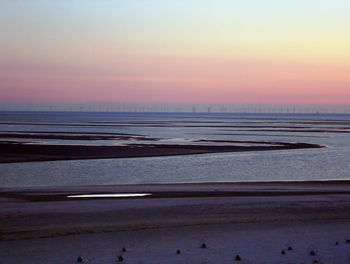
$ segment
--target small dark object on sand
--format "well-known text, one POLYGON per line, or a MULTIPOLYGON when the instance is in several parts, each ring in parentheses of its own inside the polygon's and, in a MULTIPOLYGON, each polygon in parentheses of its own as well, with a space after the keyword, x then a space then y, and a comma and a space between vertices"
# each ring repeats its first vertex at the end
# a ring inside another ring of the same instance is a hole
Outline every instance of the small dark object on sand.
POLYGON ((118 258, 118 262, 120 262, 124 261, 124 260, 123 256, 119 256, 118 258))
POLYGON ((309 254, 312 256, 315 256, 316 255, 314 251, 312 249, 309 254))
POLYGON ((236 255, 235 260, 237 261, 241 261, 241 257, 238 255, 236 255))
POLYGON ((281 250, 281 254, 284 255, 285 255, 285 251, 283 250, 281 250))
POLYGON ((125 247, 123 247, 122 250, 122 252, 126 252, 127 251, 125 247))
POLYGON ((314 260, 313 263, 319 263, 318 260, 314 260))
POLYGON ((291 245, 290 247, 289 245, 288 250, 291 251, 292 249, 291 245))
POLYGON ((336 240, 335 245, 339 245, 338 240, 337 242, 336 240))
POLYGON ((201 248, 204 249, 208 246, 204 243, 202 243, 201 248))
POLYGON ((178 249, 176 253, 179 254, 181 254, 181 251, 178 249))
POLYGON ((350 244, 350 240, 348 238, 346 241, 347 244, 350 244))
POLYGON ((78 262, 83 262, 83 257, 82 256, 78 256, 77 261, 78 262))

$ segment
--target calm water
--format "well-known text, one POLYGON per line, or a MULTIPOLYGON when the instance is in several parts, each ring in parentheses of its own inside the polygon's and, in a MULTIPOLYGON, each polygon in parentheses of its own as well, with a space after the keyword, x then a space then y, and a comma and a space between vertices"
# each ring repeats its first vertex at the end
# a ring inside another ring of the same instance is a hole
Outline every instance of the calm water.
MULTIPOLYGON (((126 133, 142 135, 159 139, 155 143, 196 144, 191 141, 198 139, 208 139, 273 142, 302 142, 326 145, 328 148, 274 151, 224 153, 165 157, 87 160, 16 163, 0 164, 0 186, 85 185, 153 183, 243 181, 307 180, 350 179, 350 115, 294 114, 183 114, 157 113, 66 113, 44 112, 0 112, 0 131, 36 132, 115 133, 126 133)), ((88 140, 36 139, 20 139, 13 137, 0 140, 11 140, 61 144, 85 144, 112 145, 130 143, 118 140, 88 140)), ((149 143, 147 140, 139 143, 149 143)))

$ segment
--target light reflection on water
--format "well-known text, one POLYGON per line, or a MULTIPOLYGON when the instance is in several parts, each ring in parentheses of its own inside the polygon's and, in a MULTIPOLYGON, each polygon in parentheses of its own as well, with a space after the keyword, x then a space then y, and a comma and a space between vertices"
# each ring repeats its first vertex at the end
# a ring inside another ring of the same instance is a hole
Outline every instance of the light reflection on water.
POLYGON ((113 193, 111 194, 88 194, 72 195, 68 195, 67 198, 123 198, 138 197, 142 197, 152 195, 149 193, 130 193, 124 194, 126 193, 118 194, 113 193))

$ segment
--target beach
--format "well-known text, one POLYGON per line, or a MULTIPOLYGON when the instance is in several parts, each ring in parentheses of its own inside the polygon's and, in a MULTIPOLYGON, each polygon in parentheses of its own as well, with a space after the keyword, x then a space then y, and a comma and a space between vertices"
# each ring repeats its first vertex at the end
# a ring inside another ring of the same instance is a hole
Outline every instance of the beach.
POLYGON ((1 188, 2 218, 2 241, 1 245, 2 263, 76 263, 79 256, 83 257, 85 263, 116 263, 121 255, 124 263, 305 263, 349 263, 350 244, 346 243, 350 236, 350 183, 346 181, 311 181, 309 182, 267 182, 133 185, 5 188, 1 188), (102 195, 145 194, 141 197, 116 198, 106 197, 88 197, 102 195), (242 261, 235 260, 238 254, 242 261))
POLYGON ((148 264, 350 264, 350 0, 318 1, 193 1, 41 1, 0 1, 0 146, 0 264, 107 264, 111 263, 148 264))

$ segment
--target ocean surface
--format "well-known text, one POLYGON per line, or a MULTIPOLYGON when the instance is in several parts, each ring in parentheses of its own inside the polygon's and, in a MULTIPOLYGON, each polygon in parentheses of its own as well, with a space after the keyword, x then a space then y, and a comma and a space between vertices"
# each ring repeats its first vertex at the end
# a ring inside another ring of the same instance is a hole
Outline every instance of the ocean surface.
MULTIPOLYGON (((141 158, 105 159, 9 163, 0 164, 0 187, 37 186, 94 185, 158 183, 225 182, 252 181, 293 181, 350 179, 350 115, 346 114, 233 114, 223 113, 219 114, 189 113, 106 113, 96 112, 92 113, 78 112, 0 112, 0 133, 20 133, 30 135, 44 134, 48 132, 52 135, 69 132, 74 135, 82 135, 118 133, 145 136, 141 143, 164 144, 199 144, 193 141, 200 139, 230 141, 258 141, 260 145, 266 142, 300 142, 324 145, 326 148, 241 152, 141 158)), ((0 137, 0 141, 17 141, 47 144, 118 145, 133 143, 133 138, 126 140, 87 140, 28 137, 20 138, 15 136, 12 138, 7 135, 6 139, 0 137)), ((206 144, 231 144, 227 142, 207 142, 206 144)))

